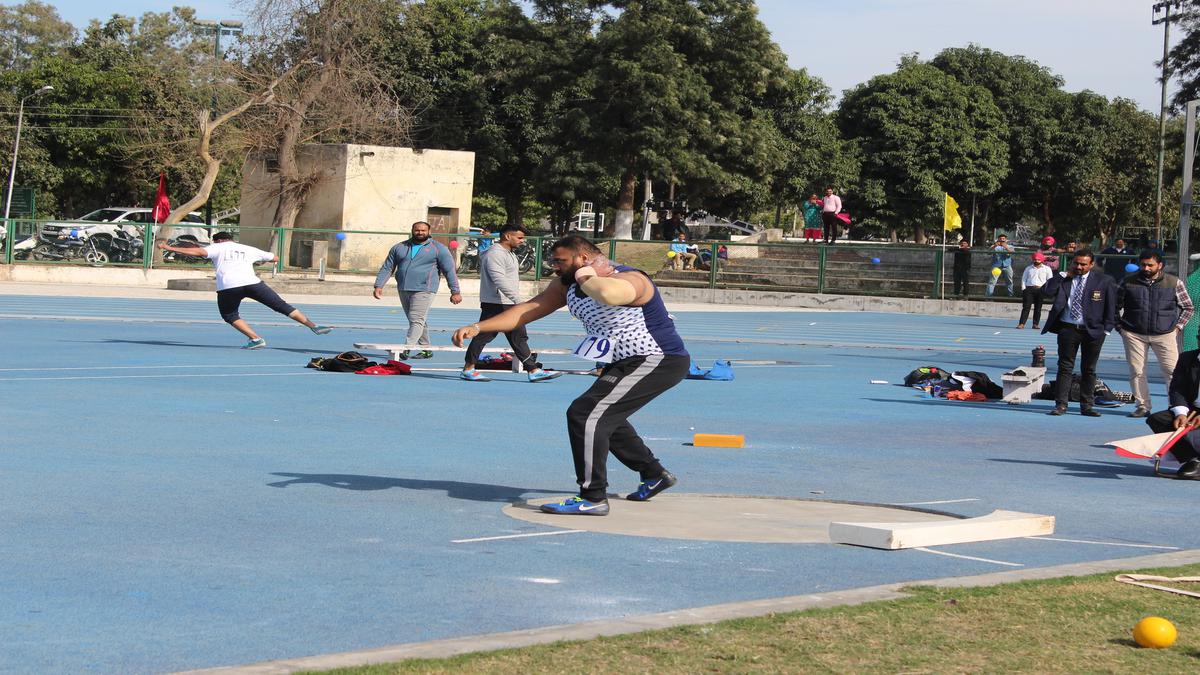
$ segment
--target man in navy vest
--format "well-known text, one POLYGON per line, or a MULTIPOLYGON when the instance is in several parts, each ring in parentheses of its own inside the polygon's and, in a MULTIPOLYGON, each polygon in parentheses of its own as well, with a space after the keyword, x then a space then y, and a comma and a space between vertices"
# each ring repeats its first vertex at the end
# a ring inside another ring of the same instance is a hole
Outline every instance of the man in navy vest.
POLYGON ((1145 369, 1147 352, 1153 348, 1165 382, 1170 383, 1179 354, 1179 336, 1194 313, 1193 303, 1182 280, 1164 272, 1162 256, 1158 251, 1146 250, 1139 257, 1139 273, 1126 275, 1118 285, 1117 303, 1119 315, 1118 329, 1123 339, 1136 408, 1129 416, 1134 417, 1146 417, 1152 409, 1145 369))
POLYGON ((1101 414, 1093 409, 1098 359, 1106 336, 1116 325, 1116 311, 1117 291, 1113 280, 1094 266, 1094 254, 1088 249, 1080 249, 1068 263, 1064 276, 1054 276, 1042 286, 1042 293, 1053 298, 1053 304, 1048 314, 1043 333, 1052 332, 1058 335, 1058 366, 1054 410, 1048 414, 1056 416, 1066 414, 1076 356, 1082 352, 1080 387, 1080 412, 1082 416, 1097 417, 1101 414))

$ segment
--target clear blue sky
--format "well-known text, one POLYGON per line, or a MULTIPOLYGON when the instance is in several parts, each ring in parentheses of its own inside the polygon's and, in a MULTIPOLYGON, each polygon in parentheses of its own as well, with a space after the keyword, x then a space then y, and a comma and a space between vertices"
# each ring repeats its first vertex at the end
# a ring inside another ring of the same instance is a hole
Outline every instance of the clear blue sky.
MULTIPOLYGON (((803 67, 825 81, 837 94, 872 77, 892 70, 902 54, 916 52, 927 59, 946 47, 976 43, 1001 52, 1029 57, 1064 77, 1068 91, 1090 89, 1110 97, 1119 96, 1135 100, 1145 109, 1157 112, 1159 104, 1156 61, 1162 52, 1162 26, 1151 26, 1151 0, 841 0, 758 0, 761 17, 796 68, 803 67)), ((62 17, 82 28, 91 19, 114 13, 137 15, 147 11, 167 11, 174 3, 149 0, 120 0, 109 3, 79 0, 50 0, 62 17)), ((189 3, 201 18, 243 19, 237 0, 195 0, 189 3)))

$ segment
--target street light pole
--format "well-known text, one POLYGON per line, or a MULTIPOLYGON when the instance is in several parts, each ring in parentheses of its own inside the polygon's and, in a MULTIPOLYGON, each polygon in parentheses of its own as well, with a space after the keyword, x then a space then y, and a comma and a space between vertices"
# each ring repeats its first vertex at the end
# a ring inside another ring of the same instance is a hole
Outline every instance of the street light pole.
POLYGON ((47 85, 21 99, 19 107, 13 155, 11 166, 4 212, 4 219, 5 227, 7 227, 10 211, 21 135, 23 118, 23 109, 26 101, 31 98, 54 90, 53 86, 47 85))
POLYGON ((1164 178, 1165 148, 1165 135, 1168 109, 1167 104, 1169 41, 1170 22, 1179 20, 1182 15, 1178 12, 1173 16, 1171 12, 1172 6, 1177 10, 1181 9, 1182 0, 1165 0, 1152 5, 1152 25, 1164 24, 1163 55, 1161 65, 1161 92, 1159 146, 1155 200, 1155 240, 1162 243, 1162 197, 1164 178))
MULTIPOLYGON (((214 59, 219 62, 223 61, 223 53, 221 49, 221 35, 232 36, 242 35, 244 29, 241 21, 223 20, 218 21, 210 20, 194 20, 193 24, 200 32, 214 35, 214 59)), ((205 219, 207 225, 212 225, 212 207, 210 198, 205 205, 205 219)), ((216 118, 218 102, 215 86, 212 97, 212 117, 216 118)))

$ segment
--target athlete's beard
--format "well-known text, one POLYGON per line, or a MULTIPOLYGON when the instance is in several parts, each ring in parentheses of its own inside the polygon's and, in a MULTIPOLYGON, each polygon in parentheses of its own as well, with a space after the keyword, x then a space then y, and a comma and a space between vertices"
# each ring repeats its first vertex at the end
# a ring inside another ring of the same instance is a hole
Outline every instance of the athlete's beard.
POLYGON ((429 239, 430 234, 417 235, 419 234, 412 234, 412 240, 417 243, 422 243, 429 239))

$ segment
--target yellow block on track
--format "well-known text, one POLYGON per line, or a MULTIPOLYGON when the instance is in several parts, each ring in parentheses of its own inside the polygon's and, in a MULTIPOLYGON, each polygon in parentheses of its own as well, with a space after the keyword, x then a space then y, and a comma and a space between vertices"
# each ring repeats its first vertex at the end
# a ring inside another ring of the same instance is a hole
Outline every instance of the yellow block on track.
POLYGON ((718 434, 696 433, 693 438, 693 445, 700 447, 716 447, 739 448, 744 447, 745 440, 744 435, 734 435, 718 434))

